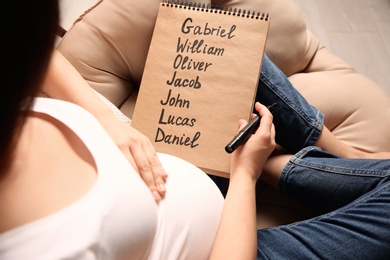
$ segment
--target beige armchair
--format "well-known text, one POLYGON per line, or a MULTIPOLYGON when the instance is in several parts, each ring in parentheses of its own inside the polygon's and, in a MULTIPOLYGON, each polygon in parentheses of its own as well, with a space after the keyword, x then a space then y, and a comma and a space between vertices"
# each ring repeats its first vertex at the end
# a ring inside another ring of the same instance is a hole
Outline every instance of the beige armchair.
MULTIPOLYGON (((216 0, 212 4, 269 12, 271 19, 271 24, 266 49, 267 55, 288 77, 296 88, 315 106, 325 114, 325 125, 340 139, 353 147, 372 152, 390 150, 390 97, 381 87, 355 70, 349 65, 326 49, 316 37, 307 29, 302 16, 292 0, 216 0)), ((160 0, 107 0, 100 2, 81 16, 67 32, 59 43, 58 48, 78 70, 94 89, 107 98, 126 115, 131 118, 137 94, 137 89, 140 83, 156 16, 160 0)), ((288 223, 309 217, 316 212, 283 196, 277 191, 262 184, 258 192, 258 219, 259 227, 268 227, 288 223)))

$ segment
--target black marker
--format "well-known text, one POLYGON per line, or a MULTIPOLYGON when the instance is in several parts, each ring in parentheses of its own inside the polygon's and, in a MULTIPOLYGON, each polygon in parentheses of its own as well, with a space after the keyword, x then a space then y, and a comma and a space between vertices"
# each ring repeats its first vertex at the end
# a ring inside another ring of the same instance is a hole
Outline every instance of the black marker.
MULTIPOLYGON (((225 148, 226 153, 231 153, 238 147, 242 144, 246 142, 249 138, 258 128, 260 124, 260 119, 261 119, 260 115, 256 115, 256 117, 251 121, 241 130, 239 132, 225 148)), ((271 104, 273 105, 267 107, 271 113, 273 111, 276 105, 276 103, 271 104)))

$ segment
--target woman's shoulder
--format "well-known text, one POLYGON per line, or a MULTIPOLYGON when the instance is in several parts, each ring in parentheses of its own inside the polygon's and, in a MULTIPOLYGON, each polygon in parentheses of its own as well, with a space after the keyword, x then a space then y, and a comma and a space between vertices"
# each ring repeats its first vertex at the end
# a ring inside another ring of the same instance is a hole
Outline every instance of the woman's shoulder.
MULTIPOLYGON (((38 97, 34 99, 33 106, 31 107, 31 111, 42 113, 49 115, 65 123, 70 122, 74 122, 76 121, 71 119, 73 115, 77 114, 77 119, 83 118, 83 120, 86 120, 98 122, 93 116, 92 114, 82 107, 70 102, 57 99, 42 97, 38 97)), ((83 121, 77 120, 78 123, 83 121)))
POLYGON ((91 150, 99 152, 99 147, 105 147, 116 150, 116 145, 100 123, 91 113, 82 107, 71 102, 49 98, 36 98, 31 109, 34 112, 44 114, 60 122, 74 132, 83 142, 91 150))
MULTIPOLYGON (((1 214, 2 218, 9 219, 8 223, 2 221, 1 230, 5 231, 41 218, 53 213, 74 202, 84 195, 95 184, 97 173, 97 167, 93 156, 80 137, 70 128, 54 117, 50 116, 57 103, 65 109, 70 107, 61 102, 49 102, 37 100, 34 106, 39 106, 38 111, 32 109, 33 113, 28 116, 18 139, 10 169, 2 181, 3 188, 0 192, 0 202, 8 197, 12 197, 12 200, 1 214), (46 110, 51 112, 48 114, 42 112, 46 110)), ((71 113, 65 117, 72 117, 71 113)))

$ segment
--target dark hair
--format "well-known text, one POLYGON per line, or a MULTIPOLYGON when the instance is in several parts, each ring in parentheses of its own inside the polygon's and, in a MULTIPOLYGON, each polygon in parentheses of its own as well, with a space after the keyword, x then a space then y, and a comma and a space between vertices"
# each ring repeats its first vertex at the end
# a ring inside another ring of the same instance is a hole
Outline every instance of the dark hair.
POLYGON ((7 169, 12 158, 12 152, 19 134, 20 129, 25 120, 27 112, 26 108, 30 107, 34 97, 38 92, 44 78, 54 47, 56 29, 59 23, 59 5, 57 0, 40 0, 38 1, 9 1, 4 9, 9 19, 2 27, 3 56, 2 63, 3 71, 2 75, 3 83, 3 94, 0 101, 0 117, 1 121, 0 134, 0 178, 7 169))

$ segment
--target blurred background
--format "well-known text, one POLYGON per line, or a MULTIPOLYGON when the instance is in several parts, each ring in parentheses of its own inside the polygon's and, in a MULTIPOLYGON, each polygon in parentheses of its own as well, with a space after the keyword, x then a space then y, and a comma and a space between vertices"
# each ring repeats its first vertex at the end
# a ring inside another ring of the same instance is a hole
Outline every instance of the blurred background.
POLYGON ((358 71, 380 85, 390 94, 390 0, 291 0, 294 1, 303 14, 309 28, 322 42, 328 49, 351 65, 358 71))

